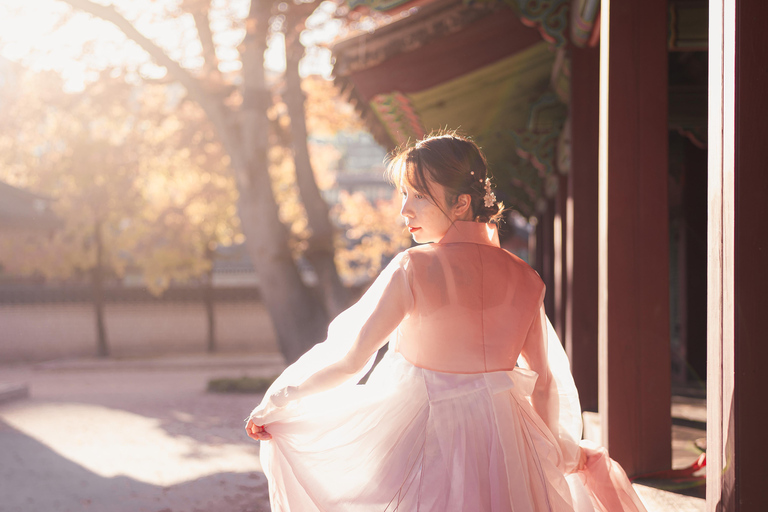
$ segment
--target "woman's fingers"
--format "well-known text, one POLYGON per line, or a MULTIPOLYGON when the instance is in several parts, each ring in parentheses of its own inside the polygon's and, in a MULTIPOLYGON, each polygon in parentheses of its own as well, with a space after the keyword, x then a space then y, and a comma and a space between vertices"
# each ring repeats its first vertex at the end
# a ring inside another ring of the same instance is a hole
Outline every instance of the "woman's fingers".
POLYGON ((251 421, 249 421, 246 426, 246 430, 249 437, 256 440, 269 440, 273 438, 265 429, 263 425, 256 425, 251 421))

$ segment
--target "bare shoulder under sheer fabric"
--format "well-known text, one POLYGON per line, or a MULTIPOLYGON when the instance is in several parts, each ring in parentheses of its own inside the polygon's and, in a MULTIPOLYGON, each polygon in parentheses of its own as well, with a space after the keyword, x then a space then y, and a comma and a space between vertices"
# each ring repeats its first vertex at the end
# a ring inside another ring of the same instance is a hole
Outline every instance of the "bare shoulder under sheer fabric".
POLYGON ((478 373, 513 369, 527 337, 541 335, 536 322, 544 294, 544 285, 534 270, 519 258, 499 248, 497 232, 494 226, 471 222, 458 222, 454 224, 439 243, 420 246, 407 251, 406 272, 413 303, 410 313, 402 322, 397 332, 396 350, 414 365, 431 370, 453 373, 478 373))
POLYGON ((389 350, 364 384, 357 384, 371 364, 337 388, 305 397, 278 409, 266 398, 250 415, 255 424, 265 425, 274 438, 261 442, 261 463, 269 482, 272 511, 318 511, 561 512, 640 512, 645 510, 620 466, 609 458, 605 450, 582 441, 580 409, 567 358, 542 308, 544 286, 537 274, 523 261, 500 248, 495 225, 457 221, 439 243, 411 248, 395 257, 362 298, 330 324, 328 338, 286 369, 267 392, 267 397, 283 388, 301 384, 314 373, 342 359, 366 326, 382 315, 401 314, 403 319, 389 338, 389 350), (579 466, 580 450, 587 454, 586 463, 579 466))

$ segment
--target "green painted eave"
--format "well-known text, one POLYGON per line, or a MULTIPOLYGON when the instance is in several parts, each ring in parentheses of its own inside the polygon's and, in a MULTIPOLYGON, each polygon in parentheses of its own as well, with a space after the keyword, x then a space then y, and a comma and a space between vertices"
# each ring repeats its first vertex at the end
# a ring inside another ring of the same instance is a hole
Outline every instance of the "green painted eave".
POLYGON ((536 158, 522 158, 520 152, 525 149, 521 143, 520 134, 529 142, 545 137, 557 138, 567 113, 567 107, 559 102, 551 87, 551 76, 556 54, 549 43, 542 42, 533 45, 518 53, 462 76, 425 90, 409 94, 395 92, 374 98, 369 105, 396 145, 416 140, 429 133, 446 128, 471 136, 483 149, 488 159, 495 186, 508 205, 519 210, 525 215, 534 215, 537 201, 547 192, 547 180, 552 173, 552 169, 537 169, 532 163, 536 158))
POLYGON ((547 43, 542 42, 529 47, 521 52, 471 73, 423 91, 409 95, 412 104, 427 132, 444 127, 460 127, 462 131, 478 137, 508 129, 524 129, 528 122, 531 102, 548 87, 554 59, 554 54, 547 43))

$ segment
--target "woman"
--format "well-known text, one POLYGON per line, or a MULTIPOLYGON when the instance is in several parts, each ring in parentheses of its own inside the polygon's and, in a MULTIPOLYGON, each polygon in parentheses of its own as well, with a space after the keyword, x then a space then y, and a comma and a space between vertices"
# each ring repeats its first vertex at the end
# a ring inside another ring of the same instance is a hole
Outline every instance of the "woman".
POLYGON ((582 441, 580 409, 568 362, 543 309, 544 284, 524 261, 499 248, 496 224, 502 209, 491 190, 485 158, 472 141, 453 134, 429 137, 394 157, 389 174, 402 193, 402 215, 414 240, 422 245, 408 249, 394 258, 359 302, 332 321, 326 341, 313 348, 276 380, 245 426, 250 437, 268 442, 261 446, 261 464, 268 477, 272 511, 449 511, 497 512, 644 511, 643 506, 620 467, 603 450, 582 441), (389 341, 389 350, 364 385, 355 385, 367 371, 378 349, 389 341))

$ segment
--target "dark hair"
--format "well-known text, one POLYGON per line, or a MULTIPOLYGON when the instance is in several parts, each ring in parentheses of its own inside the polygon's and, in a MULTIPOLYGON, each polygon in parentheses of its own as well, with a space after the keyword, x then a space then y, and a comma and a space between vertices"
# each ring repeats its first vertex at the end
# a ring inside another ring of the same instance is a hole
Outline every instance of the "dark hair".
POLYGON ((429 198, 433 203, 438 204, 429 187, 429 181, 440 184, 445 190, 445 201, 451 207, 462 193, 470 195, 473 220, 481 222, 499 222, 502 217, 503 204, 494 202, 490 207, 485 205, 485 181, 488 176, 486 159, 480 149, 473 141, 454 132, 440 132, 426 137, 411 147, 401 148, 395 151, 388 165, 387 176, 398 188, 404 183, 429 198))

